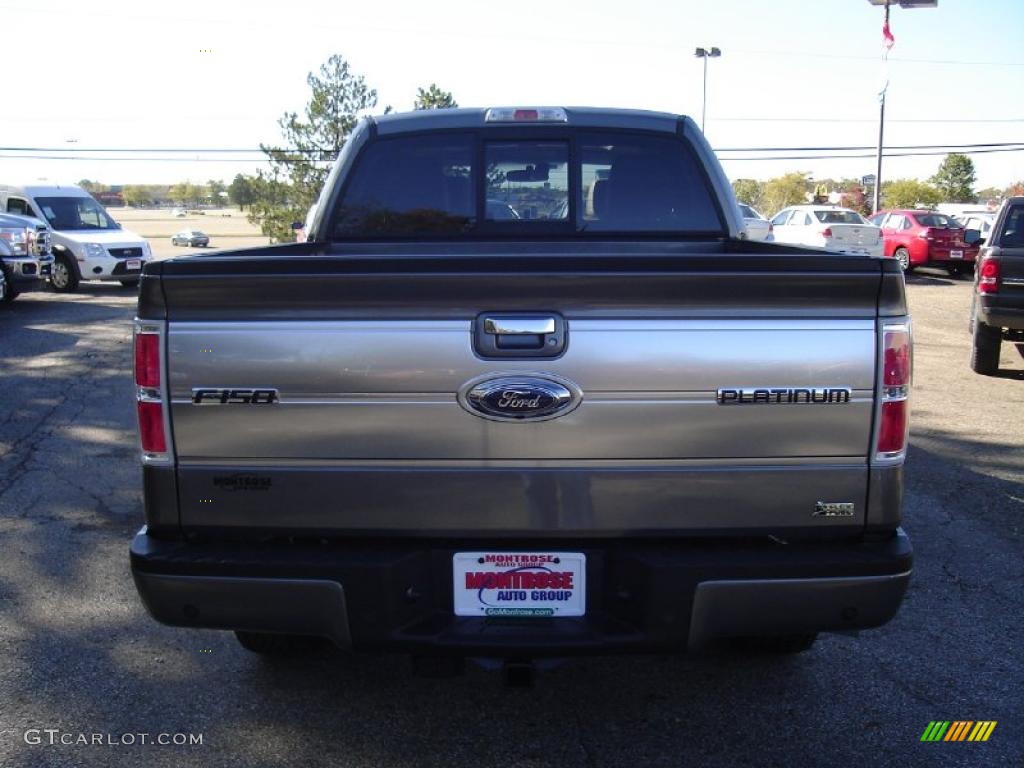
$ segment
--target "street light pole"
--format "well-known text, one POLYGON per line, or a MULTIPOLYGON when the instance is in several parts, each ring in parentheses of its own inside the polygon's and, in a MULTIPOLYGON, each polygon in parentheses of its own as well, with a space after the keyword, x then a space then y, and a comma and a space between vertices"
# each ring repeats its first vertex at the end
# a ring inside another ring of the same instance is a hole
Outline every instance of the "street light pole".
POLYGON ((701 130, 703 134, 705 126, 706 106, 707 84, 708 58, 721 57, 721 50, 716 47, 711 47, 706 49, 702 47, 695 48, 695 57, 703 58, 703 80, 702 99, 701 130))

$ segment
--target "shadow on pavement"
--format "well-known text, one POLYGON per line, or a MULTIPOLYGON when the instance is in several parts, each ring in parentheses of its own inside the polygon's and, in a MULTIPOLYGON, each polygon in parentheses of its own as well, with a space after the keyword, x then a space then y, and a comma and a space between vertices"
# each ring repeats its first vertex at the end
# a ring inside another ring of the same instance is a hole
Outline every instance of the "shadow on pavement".
MULTIPOLYGON (((4 639, 4 655, 16 668, 4 716, 7 728, 53 727, 90 733, 203 733, 202 747, 149 747, 132 752, 146 765, 301 766, 326 764, 427 766, 796 765, 810 752, 815 766, 846 766, 870 753, 870 764, 929 766, 1007 764, 1022 752, 1024 737, 1011 725, 1024 717, 1022 655, 1017 623, 1024 607, 1024 565, 1019 557, 1024 496, 1020 484, 994 477, 985 470, 1020 471, 1024 457, 1001 446, 934 431, 915 440, 908 466, 906 525, 917 549, 915 573, 906 603, 891 625, 856 636, 823 636, 812 652, 790 658, 717 653, 677 657, 583 658, 541 675, 533 690, 503 689, 498 676, 470 666, 464 677, 440 680, 413 678, 407 658, 323 653, 296 660, 269 663, 242 650, 228 633, 171 629, 156 624, 143 612, 127 572, 127 536, 115 527, 78 531, 62 516, 6 535, 2 614, 15 639, 4 639), (993 719, 1007 724, 983 753, 925 751, 918 739, 931 719, 993 719), (58 575, 47 559, 71 560, 75 567, 58 575), (31 544, 42 535, 57 542, 53 550, 31 544)), ((83 747, 65 753, 78 765, 110 765, 111 748, 83 747)), ((22 745, 11 765, 36 766, 42 753, 22 745)))

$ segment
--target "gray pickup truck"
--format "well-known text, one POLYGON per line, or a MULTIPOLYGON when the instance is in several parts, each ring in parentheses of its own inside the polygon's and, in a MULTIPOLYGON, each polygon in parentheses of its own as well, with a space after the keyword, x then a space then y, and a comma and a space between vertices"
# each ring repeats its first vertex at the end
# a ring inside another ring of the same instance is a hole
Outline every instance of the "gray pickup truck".
POLYGON ((967 242, 981 245, 977 261, 970 319, 972 338, 971 369, 978 373, 991 376, 998 373, 1001 343, 1004 339, 1019 343, 1024 341, 1024 197, 1011 197, 1003 202, 986 237, 980 231, 968 229, 964 237, 967 242))
POLYGON ((705 139, 688 117, 636 111, 540 108, 444 110, 364 119, 348 138, 322 195, 305 242, 147 263, 140 288, 135 347, 146 522, 131 545, 131 566, 140 597, 156 620, 175 626, 234 629, 245 648, 266 653, 287 650, 298 636, 323 636, 345 649, 404 652, 418 659, 528 659, 583 654, 684 651, 721 638, 748 638, 778 652, 806 650, 818 632, 875 628, 894 617, 909 582, 913 551, 900 526, 912 341, 901 273, 895 261, 741 240, 743 222, 729 184, 705 139))
POLYGON ((0 213, 0 272, 3 276, 4 288, 0 293, 0 303, 8 303, 25 291, 41 290, 46 287, 46 280, 50 278, 54 262, 51 246, 51 233, 45 222, 32 217, 0 213))

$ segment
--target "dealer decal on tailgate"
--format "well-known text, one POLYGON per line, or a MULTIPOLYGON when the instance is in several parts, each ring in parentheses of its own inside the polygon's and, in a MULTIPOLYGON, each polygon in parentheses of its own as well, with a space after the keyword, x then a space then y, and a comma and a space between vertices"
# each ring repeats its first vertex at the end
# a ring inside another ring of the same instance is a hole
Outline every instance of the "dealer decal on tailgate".
POLYGON ((524 617, 581 616, 585 614, 585 555, 581 553, 526 553, 467 552, 454 554, 453 562, 454 612, 459 616, 524 617))

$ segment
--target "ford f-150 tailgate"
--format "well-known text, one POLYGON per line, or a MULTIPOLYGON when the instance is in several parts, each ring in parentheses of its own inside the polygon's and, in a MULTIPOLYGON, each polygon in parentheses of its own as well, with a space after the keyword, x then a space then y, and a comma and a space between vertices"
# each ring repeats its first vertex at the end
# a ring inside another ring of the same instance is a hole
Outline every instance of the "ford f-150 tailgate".
POLYGON ((763 253, 695 252, 687 245, 539 246, 530 258, 493 244, 461 247, 465 254, 438 256, 414 248, 386 257, 352 247, 343 255, 319 255, 308 249, 175 260, 147 279, 142 312, 166 318, 165 353, 181 527, 348 534, 573 536, 862 530, 871 513, 870 477, 882 314, 902 314, 902 277, 884 261, 771 249, 763 253), (568 400, 546 419, 504 417, 499 396, 492 414, 474 407, 469 393, 481 383, 530 397, 547 382, 565 388, 568 400))

